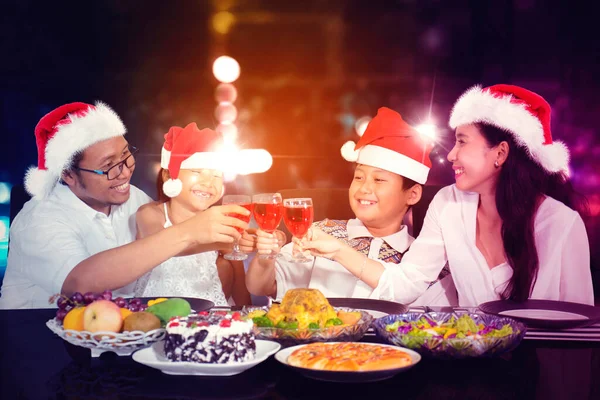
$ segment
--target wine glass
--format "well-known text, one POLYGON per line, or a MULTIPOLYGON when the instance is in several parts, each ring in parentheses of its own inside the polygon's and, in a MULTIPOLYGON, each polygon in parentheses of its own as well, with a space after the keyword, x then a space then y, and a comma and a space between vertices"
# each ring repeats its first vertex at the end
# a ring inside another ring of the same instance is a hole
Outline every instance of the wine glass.
MULTIPOLYGON (((261 230, 270 233, 272 233, 276 230, 280 223, 283 215, 282 198, 280 193, 264 193, 255 195, 252 198, 254 219, 261 230)), ((264 258, 273 259, 279 256, 279 253, 272 250, 270 254, 259 254, 259 258, 264 258)))
MULTIPOLYGON (((314 216, 313 202, 311 198, 290 198, 283 201, 284 209, 283 218, 286 226, 291 234, 298 239, 302 239, 307 233, 313 222, 314 216)), ((297 254, 293 254, 290 261, 295 262, 308 262, 313 261, 301 252, 297 254)))
MULTIPOLYGON (((226 214, 239 219, 247 223, 250 221, 252 210, 252 206, 251 197, 247 195, 224 195, 222 202, 223 205, 232 204, 236 204, 242 206, 250 211, 250 215, 243 215, 235 213, 226 214)), ((244 253, 239 250, 239 239, 236 239, 233 244, 233 251, 224 255, 223 257, 228 260, 244 260, 248 258, 248 255, 244 253)), ((241 235, 243 233, 243 229, 235 227, 241 235)))

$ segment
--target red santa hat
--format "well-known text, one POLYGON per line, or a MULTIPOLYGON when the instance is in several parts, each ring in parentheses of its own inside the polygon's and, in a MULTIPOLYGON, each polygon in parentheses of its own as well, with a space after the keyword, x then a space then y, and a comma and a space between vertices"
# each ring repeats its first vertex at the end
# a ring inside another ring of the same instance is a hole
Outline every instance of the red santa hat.
POLYGON ((475 86, 465 92, 457 101, 452 110, 449 123, 450 127, 454 129, 461 125, 484 122, 505 130, 511 133, 517 144, 526 149, 531 159, 537 163, 550 173, 562 172, 568 172, 569 152, 566 146, 562 142, 553 141, 551 131, 551 107, 540 95, 518 86, 500 84, 484 88, 475 86))
POLYGON ((73 156, 96 143, 114 137, 121 136, 126 133, 126 128, 117 114, 105 104, 98 102, 94 105, 76 102, 64 105, 48 113, 40 120, 35 129, 36 142, 38 153, 38 166, 29 168, 25 177, 25 188, 32 197, 43 198, 49 195, 65 170, 71 167, 73 156))
POLYGON ((356 145, 351 141, 346 143, 342 148, 342 156, 348 161, 355 162, 383 169, 413 180, 421 184, 425 184, 431 165, 429 156, 434 144, 426 137, 418 132, 403 120, 400 114, 386 107, 382 107, 378 111, 377 115, 370 121, 364 133, 356 145))
POLYGON ((168 170, 170 175, 170 179, 163 183, 163 192, 171 198, 180 195, 182 188, 182 182, 178 177, 180 169, 198 169, 203 168, 223 171, 225 166, 223 154, 219 151, 223 143, 223 138, 221 133, 207 128, 199 130, 196 123, 190 123, 185 128, 177 127, 172 127, 165 136, 165 142, 162 149, 161 160, 161 167, 168 170))

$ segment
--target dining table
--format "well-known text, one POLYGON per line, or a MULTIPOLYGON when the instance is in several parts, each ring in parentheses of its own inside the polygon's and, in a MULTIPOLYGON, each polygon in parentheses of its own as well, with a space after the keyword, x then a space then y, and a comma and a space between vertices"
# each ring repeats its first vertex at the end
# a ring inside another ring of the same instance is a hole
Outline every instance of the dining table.
MULTIPOLYGON (((25 310, 0 310, 0 399, 260 399, 433 399, 437 400, 448 399, 600 399, 600 340, 573 340, 565 339, 547 340, 533 336, 522 341, 516 349, 497 357, 465 359, 433 359, 425 357, 413 367, 389 379, 369 383, 351 382, 328 382, 308 378, 279 362, 272 357, 243 373, 227 377, 177 376, 168 374, 138 363, 130 356, 121 356, 108 352, 93 358, 89 349, 69 344, 46 327, 46 322, 55 316, 56 309, 29 309, 25 310)), ((371 332, 360 339, 365 342, 381 343, 382 339, 371 332)))

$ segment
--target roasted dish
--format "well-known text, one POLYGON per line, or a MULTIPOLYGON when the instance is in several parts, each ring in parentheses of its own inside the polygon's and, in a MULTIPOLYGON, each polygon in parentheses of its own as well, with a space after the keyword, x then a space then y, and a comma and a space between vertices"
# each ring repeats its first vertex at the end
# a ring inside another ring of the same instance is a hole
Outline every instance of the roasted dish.
POLYGON ((253 310, 248 315, 254 322, 257 327, 262 328, 268 328, 273 327, 282 329, 297 330, 315 330, 335 326, 346 326, 355 324, 360 320, 362 315, 360 311, 349 311, 335 310, 320 291, 315 289, 292 289, 285 294, 282 300, 281 304, 273 304, 268 311, 264 310, 253 310))
POLYGON ((296 350, 290 354, 287 361, 289 365, 304 368, 333 371, 372 371, 401 368, 412 364, 412 360, 410 355, 400 349, 389 346, 385 346, 374 344, 350 342, 342 343, 311 343, 296 350))

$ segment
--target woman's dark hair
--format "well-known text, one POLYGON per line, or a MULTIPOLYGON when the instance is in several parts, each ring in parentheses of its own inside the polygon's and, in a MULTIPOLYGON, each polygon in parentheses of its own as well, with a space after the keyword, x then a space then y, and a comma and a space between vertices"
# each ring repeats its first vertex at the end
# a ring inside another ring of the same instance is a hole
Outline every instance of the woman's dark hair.
POLYGON ((509 152, 500 172, 496 190, 496 206, 502 220, 502 236, 504 249, 508 262, 513 270, 513 275, 501 297, 505 299, 523 301, 529 298, 539 270, 539 260, 535 241, 534 228, 535 214, 544 194, 583 214, 587 209, 586 199, 575 192, 568 177, 562 172, 549 173, 530 157, 527 149, 517 145, 511 133, 487 123, 477 123, 475 124, 490 146, 494 147, 506 140, 509 146, 509 152))
POLYGON ((170 198, 163 192, 163 185, 165 181, 164 178, 164 174, 168 174, 168 170, 161 168, 158 173, 157 176, 156 184, 157 194, 157 198, 159 203, 163 203, 167 202, 170 198))

